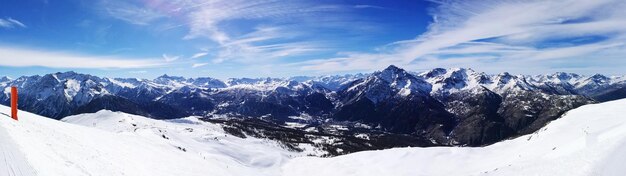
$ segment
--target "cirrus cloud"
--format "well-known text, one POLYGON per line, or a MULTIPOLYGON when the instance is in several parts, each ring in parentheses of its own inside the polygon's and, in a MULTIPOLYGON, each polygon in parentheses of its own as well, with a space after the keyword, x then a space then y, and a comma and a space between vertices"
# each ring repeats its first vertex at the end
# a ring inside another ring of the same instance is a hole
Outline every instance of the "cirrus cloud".
POLYGON ((340 71, 368 71, 380 69, 392 64, 412 69, 424 69, 436 67, 479 67, 487 71, 500 71, 518 67, 525 68, 522 73, 540 72, 552 69, 567 69, 573 63, 593 65, 601 63, 615 71, 624 69, 625 61, 608 58, 625 57, 626 52, 621 52, 626 46, 626 11, 626 2, 617 0, 577 1, 573 0, 555 1, 518 1, 492 0, 490 1, 442 1, 432 12, 433 22, 428 26, 428 31, 413 39, 391 43, 379 52, 340 53, 339 57, 305 61, 289 64, 305 71, 328 73, 340 71))
POLYGON ((18 27, 23 28, 27 28, 27 26, 21 22, 12 18, 8 18, 4 19, 0 18, 0 28, 14 28, 18 27))
MULTIPOLYGON (((270 0, 257 1, 237 0, 217 0, 211 1, 189 0, 154 0, 150 1, 110 2, 104 0, 101 7, 107 10, 105 14, 132 24, 142 25, 167 21, 162 19, 173 19, 165 24, 164 30, 169 30, 175 28, 184 28, 189 31, 181 38, 186 41, 207 39, 214 43, 209 52, 216 53, 210 62, 215 63, 233 62, 241 64, 258 63, 267 64, 282 58, 311 54, 329 47, 335 41, 325 41, 330 39, 310 38, 311 33, 325 28, 339 29, 347 31, 353 30, 355 26, 366 26, 364 21, 357 24, 355 19, 347 13, 355 8, 348 5, 339 5, 331 3, 321 3, 299 0, 290 1, 270 0), (236 28, 232 28, 233 23, 240 24, 236 28)), ((207 50, 200 50, 189 58, 194 59, 207 55, 207 50)), ((360 5, 357 7, 371 7, 364 5, 360 5)))

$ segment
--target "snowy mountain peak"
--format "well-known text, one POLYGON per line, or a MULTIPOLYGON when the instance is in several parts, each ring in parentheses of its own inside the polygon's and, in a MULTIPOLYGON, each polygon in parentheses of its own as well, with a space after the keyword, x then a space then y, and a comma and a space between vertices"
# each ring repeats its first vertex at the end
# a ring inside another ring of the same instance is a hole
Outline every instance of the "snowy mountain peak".
POLYGON ((557 72, 556 73, 552 75, 552 76, 557 78, 561 80, 567 81, 574 78, 578 78, 581 77, 577 74, 573 73, 557 72))
POLYGON ((474 72, 474 71, 470 69, 460 68, 452 68, 450 71, 449 75, 448 77, 452 78, 467 79, 470 74, 471 76, 474 72))
POLYGON ((393 65, 390 65, 390 66, 383 70, 379 72, 374 73, 374 77, 375 76, 388 82, 392 83, 397 80, 410 79, 416 79, 415 77, 407 72, 403 69, 397 67, 393 65))
POLYGON ((80 74, 73 71, 67 71, 65 72, 58 72, 53 75, 55 75, 63 77, 67 77, 75 75, 76 75, 80 74))
POLYGON ((224 88, 228 86, 223 82, 220 80, 214 78, 206 77, 202 77, 200 78, 190 79, 191 83, 195 85, 207 88, 224 88))
POLYGON ((453 72, 476 72, 471 68, 462 68, 456 67, 458 68, 451 68, 450 70, 453 72))
POLYGON ((11 78, 7 76, 2 76, 4 77, 0 77, 0 82, 7 82, 12 81, 12 78, 11 78))
POLYGON ((498 84, 506 84, 510 82, 512 80, 516 79, 517 77, 507 72, 503 72, 495 76, 494 81, 498 84))
POLYGON ((610 78, 601 74, 594 74, 594 75, 590 77, 592 79, 596 81, 603 82, 610 80, 610 78))
POLYGON ((47 74, 45 75, 39 79, 38 83, 43 86, 48 86, 53 87, 60 83, 60 81, 56 75, 54 74, 47 74))
MULTIPOLYGON (((513 75, 507 72, 504 72, 497 75, 493 78, 493 83, 485 86, 495 92, 502 94, 514 92, 535 90, 537 89, 536 85, 529 83, 529 78, 525 76, 521 75, 513 75)), ((552 91, 550 94, 554 94, 552 91)))
POLYGON ((168 79, 173 77, 167 74, 164 74, 156 78, 157 79, 163 78, 164 79, 168 79))
POLYGON ((422 76, 428 79, 429 78, 431 78, 439 76, 444 74, 448 71, 446 69, 442 68, 436 68, 432 70, 426 72, 421 75, 422 76))
POLYGON ((389 71, 396 72, 403 71, 405 70, 394 65, 389 65, 388 67, 383 70, 383 72, 389 71))
POLYGON ((412 94, 423 95, 427 95, 430 93, 432 86, 424 80, 413 75, 395 66, 392 65, 382 71, 378 71, 368 77, 355 81, 344 91, 351 92, 360 92, 357 94, 363 95, 373 102, 376 103, 391 97, 399 96, 404 97, 412 94))
POLYGON ((77 73, 73 71, 70 71, 66 72, 58 72, 51 75, 53 76, 61 82, 67 82, 65 81, 71 80, 81 82, 102 82, 103 80, 102 78, 95 76, 87 74, 77 73))
POLYGON ((171 80, 176 81, 185 81, 187 80, 183 77, 179 76, 170 76, 166 74, 162 75, 154 79, 155 82, 160 82, 173 81, 171 80))
POLYGON ((563 85, 572 84, 577 84, 575 83, 583 77, 577 74, 561 72, 556 72, 556 73, 544 75, 540 75, 534 76, 529 77, 530 81, 541 84, 559 84, 563 85))
POLYGON ((357 74, 335 75, 330 75, 314 77, 293 77, 289 79, 297 81, 302 82, 312 87, 316 86, 320 86, 326 89, 333 91, 337 91, 353 82, 357 80, 365 77, 369 75, 366 74, 359 73, 357 74))
POLYGON ((451 68, 447 69, 443 68, 436 68, 419 74, 417 75, 426 79, 443 76, 448 77, 451 75, 455 75, 462 74, 470 75, 477 72, 470 68, 451 68))
MULTIPOLYGON (((526 81, 527 77, 520 75, 518 76, 505 72, 495 75, 489 75, 483 72, 477 72, 469 68, 456 68, 444 69, 439 68, 419 74, 419 76, 425 78, 433 87, 431 94, 444 96, 459 91, 473 89, 479 87, 484 87, 492 91, 501 93, 513 90, 515 91, 522 90, 532 90, 533 86, 526 81)), ((548 75, 544 75, 540 77, 530 77, 531 81, 538 82, 534 79, 547 80, 557 76, 548 75)))
POLYGON ((228 86, 232 86, 245 84, 249 85, 262 84, 267 84, 269 83, 282 81, 284 80, 276 78, 272 78, 266 77, 268 78, 229 78, 226 82, 228 86))
POLYGON ((266 92, 269 91, 284 91, 288 90, 290 91, 306 89, 310 88, 310 86, 306 84, 293 80, 276 78, 272 78, 266 77, 268 78, 230 78, 226 83, 227 87, 221 90, 231 91, 234 90, 249 90, 266 92))
POLYGON ((467 68, 451 68, 449 69, 437 68, 430 71, 420 74, 420 77, 424 77, 429 83, 433 85, 432 93, 442 93, 446 94, 457 91, 461 90, 474 88, 482 84, 487 84, 491 83, 490 77, 484 73, 478 73, 471 69, 467 68))

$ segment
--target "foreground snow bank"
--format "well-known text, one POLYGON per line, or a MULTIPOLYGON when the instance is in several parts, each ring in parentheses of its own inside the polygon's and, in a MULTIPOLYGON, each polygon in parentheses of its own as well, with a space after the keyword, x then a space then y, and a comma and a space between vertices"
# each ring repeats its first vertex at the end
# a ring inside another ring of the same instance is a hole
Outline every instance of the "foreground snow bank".
POLYGON ((459 147, 407 148, 399 148, 387 150, 361 152, 333 158, 318 158, 308 157, 296 158, 283 166, 283 175, 314 176, 344 175, 375 176, 385 175, 404 176, 431 175, 599 175, 624 175, 626 171, 626 99, 605 103, 588 105, 569 111, 561 118, 554 121, 536 133, 501 142, 490 146, 473 148, 459 147))
MULTIPOLYGON (((20 112, 20 122, 15 122, 8 118, 0 117, 0 130, 5 130, 22 154, 39 175, 100 175, 104 176, 117 175, 149 175, 153 176, 162 175, 166 176, 181 175, 189 176, 198 175, 276 175, 280 173, 280 166, 292 153, 284 150, 273 142, 259 139, 242 139, 225 134, 218 126, 201 122, 194 118, 180 119, 175 122, 161 121, 150 119, 144 117, 106 111, 102 111, 97 113, 81 115, 68 118, 68 122, 77 123, 83 126, 62 122, 24 112, 20 112), (85 126, 95 126, 95 128, 85 126)), ((10 109, 0 105, 0 112, 6 112, 10 109)))

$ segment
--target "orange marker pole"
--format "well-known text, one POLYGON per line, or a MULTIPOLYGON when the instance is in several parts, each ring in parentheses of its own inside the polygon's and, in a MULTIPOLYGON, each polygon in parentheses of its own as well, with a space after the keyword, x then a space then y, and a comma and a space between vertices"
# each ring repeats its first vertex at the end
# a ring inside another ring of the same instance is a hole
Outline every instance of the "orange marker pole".
POLYGON ((13 86, 11 88, 11 117, 15 120, 17 121, 18 119, 17 112, 18 114, 18 96, 17 87, 13 86))

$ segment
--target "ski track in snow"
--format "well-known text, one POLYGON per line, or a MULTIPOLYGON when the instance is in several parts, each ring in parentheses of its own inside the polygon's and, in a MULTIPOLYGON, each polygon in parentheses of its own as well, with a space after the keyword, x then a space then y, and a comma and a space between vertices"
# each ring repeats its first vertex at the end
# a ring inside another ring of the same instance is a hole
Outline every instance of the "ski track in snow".
MULTIPOLYGON (((9 137, 5 128, 4 129, 5 123, 14 123, 7 120, 2 120, 0 126, 0 175, 9 176, 32 176, 37 175, 34 169, 30 165, 24 155, 19 149, 19 146, 15 144, 12 138, 9 137)), ((4 114, 0 114, 0 118, 11 118, 4 114)))

